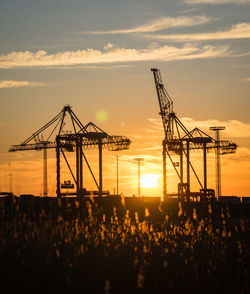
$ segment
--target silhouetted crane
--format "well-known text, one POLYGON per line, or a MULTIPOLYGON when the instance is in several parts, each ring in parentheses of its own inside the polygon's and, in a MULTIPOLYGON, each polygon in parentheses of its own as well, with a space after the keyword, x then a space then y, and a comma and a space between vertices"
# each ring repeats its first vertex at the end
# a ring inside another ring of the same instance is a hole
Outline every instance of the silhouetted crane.
POLYGON ((106 148, 109 150, 121 150, 128 149, 131 142, 128 138, 121 136, 110 136, 90 121, 85 127, 72 110, 70 106, 66 105, 63 110, 41 128, 19 145, 12 145, 8 151, 11 152, 29 150, 43 150, 43 195, 47 197, 47 149, 51 148, 56 149, 57 167, 57 196, 63 196, 68 193, 61 193, 61 188, 70 188, 75 187, 69 181, 65 181, 65 183, 61 185, 60 180, 60 155, 62 153, 71 174, 76 185, 76 193, 70 193, 81 197, 86 191, 83 187, 83 174, 82 170, 83 168, 82 161, 83 157, 98 188, 100 197, 102 194, 102 149, 106 148), (99 186, 98 184, 85 155, 82 149, 87 149, 97 147, 99 148, 99 186), (65 151, 71 152, 76 151, 76 174, 75 176, 65 154, 65 151), (64 129, 66 116, 68 113, 72 127, 73 131, 65 131, 64 129), (51 128, 45 140, 44 135, 46 130, 48 131, 51 128))
POLYGON ((206 155, 208 150, 217 148, 223 151, 223 154, 233 153, 236 151, 237 145, 234 143, 227 141, 219 141, 219 142, 198 128, 193 129, 192 131, 188 131, 187 129, 179 119, 173 109, 173 102, 162 82, 160 70, 155 68, 152 68, 157 95, 160 108, 160 113, 162 120, 165 136, 162 142, 163 148, 163 194, 165 200, 170 195, 167 194, 166 160, 166 155, 168 156, 173 166, 180 181, 178 185, 178 197, 180 198, 189 200, 190 196, 195 197, 202 197, 201 199, 214 198, 214 191, 211 189, 207 189, 207 157, 206 155), (203 150, 203 173, 204 179, 202 184, 190 160, 190 151, 195 149, 199 149, 203 150), (190 168, 191 168, 201 188, 199 192, 190 192, 190 168), (185 184, 184 181, 183 171, 184 167, 183 156, 186 156, 186 174, 187 178, 185 184), (180 157, 179 164, 176 164, 170 154, 175 154, 180 157))
POLYGON ((52 148, 56 148, 56 143, 54 135, 55 134, 60 136, 64 132, 65 120, 67 114, 69 115, 72 125, 74 131, 82 130, 86 132, 83 125, 74 113, 69 105, 66 105, 58 114, 42 127, 34 133, 19 145, 12 145, 9 150, 9 152, 21 151, 26 150, 43 150, 43 196, 47 197, 47 149, 52 148), (44 140, 45 135, 45 131, 48 131, 51 126, 51 128, 46 137, 44 140))

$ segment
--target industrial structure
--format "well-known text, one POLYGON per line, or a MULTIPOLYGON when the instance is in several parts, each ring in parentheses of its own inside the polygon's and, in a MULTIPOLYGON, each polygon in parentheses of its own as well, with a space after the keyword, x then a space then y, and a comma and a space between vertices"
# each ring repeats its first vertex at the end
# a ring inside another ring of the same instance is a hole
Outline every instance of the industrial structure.
POLYGON ((225 127, 221 126, 217 126, 213 127, 210 127, 210 131, 211 130, 215 131, 216 137, 216 143, 215 154, 216 158, 215 163, 216 181, 216 196, 218 199, 221 195, 221 168, 220 155, 221 155, 219 146, 220 138, 220 132, 221 130, 225 130, 225 127))
POLYGON ((70 106, 66 105, 61 112, 22 143, 18 145, 12 145, 9 150, 9 152, 28 150, 43 150, 43 195, 47 197, 47 149, 52 148, 56 150, 56 160, 57 188, 56 192, 58 197, 69 195, 84 196, 90 194, 83 186, 83 160, 84 160, 94 180, 98 190, 97 193, 100 197, 104 194, 103 189, 102 156, 102 152, 103 148, 113 151, 128 149, 131 142, 127 137, 119 136, 111 136, 102 130, 97 126, 91 122, 84 126, 72 110, 70 106), (82 151, 91 148, 98 148, 99 158, 99 185, 96 179, 84 152, 82 151), (65 160, 67 166, 73 179, 74 183, 70 181, 65 181, 61 184, 61 157, 65 160), (75 152, 75 161, 76 159, 75 173, 66 155, 66 152, 75 152), (67 115, 73 129, 70 131, 65 131, 66 117, 67 115), (44 132, 50 128, 51 130, 45 140, 44 138, 44 132), (69 189, 73 190, 75 187, 75 191, 69 192, 62 192, 62 189, 69 189))
MULTIPOLYGON (((111 151, 116 151, 128 149, 131 142, 127 137, 121 136, 112 136, 108 134, 91 122, 84 126, 68 104, 57 115, 23 142, 18 145, 11 145, 9 152, 29 150, 43 150, 43 194, 46 198, 48 194, 47 173, 47 149, 55 149, 56 153, 56 192, 58 197, 70 195, 83 196, 91 194, 83 185, 83 163, 85 162, 89 170, 98 190, 93 193, 100 196, 108 194, 108 191, 103 191, 102 151, 105 148, 111 151), (84 150, 98 148, 99 164, 99 183, 97 180, 91 168, 84 150), (62 183, 61 178, 62 160, 64 160, 74 182, 67 180, 62 183), (67 155, 69 152, 75 154, 75 165, 72 166, 67 155), (71 124, 71 130, 65 130, 66 120, 71 124)), ((207 179, 207 152, 211 150, 215 150, 216 158, 216 195, 218 199, 221 195, 221 178, 220 155, 225 154, 233 153, 237 150, 237 145, 230 141, 220 140, 219 132, 225 127, 211 127, 210 130, 216 131, 216 140, 197 127, 190 131, 188 130, 174 112, 173 101, 164 86, 159 69, 152 68, 157 95, 160 108, 160 112, 165 136, 162 142, 163 150, 163 194, 164 200, 173 197, 177 197, 182 200, 215 200, 215 190, 208 188, 207 179), (177 188, 177 193, 168 193, 167 178, 167 158, 168 158, 176 173, 179 182, 177 188), (191 161, 191 150, 198 150, 202 151, 203 157, 203 179, 200 178, 191 161), (191 191, 191 174, 192 172, 200 187, 199 191, 191 191), (174 156, 178 157, 177 162, 174 156)), ((135 158, 138 164, 138 197, 141 193, 140 188, 140 162, 144 159, 140 158, 135 158)), ((117 195, 118 193, 118 155, 117 157, 117 195)))
POLYGON ((137 161, 138 165, 138 197, 141 197, 141 176, 140 169, 141 161, 145 160, 143 159, 145 158, 136 158, 133 160, 137 161))
POLYGON ((216 149, 218 153, 222 154, 235 153, 237 146, 234 142, 216 140, 198 128, 188 131, 187 129, 176 115, 173 108, 173 102, 162 82, 160 70, 155 68, 152 68, 157 95, 160 108, 160 113, 162 120, 165 136, 162 142, 163 148, 163 195, 164 199, 177 196, 180 199, 189 201, 190 199, 209 200, 215 200, 215 196, 214 189, 208 189, 207 184, 207 152, 212 149, 216 149), (166 167, 167 159, 167 155, 176 173, 179 180, 178 187, 178 194, 173 194, 167 193, 167 171, 166 167), (201 181, 191 162, 190 155, 190 150, 202 150, 203 154, 203 181, 201 181), (200 191, 196 192, 192 192, 190 189, 191 182, 190 177, 191 170, 192 171, 200 187, 200 191), (184 162, 186 162, 186 180, 184 180, 184 162), (179 161, 175 162, 172 155, 176 155, 179 157, 179 161))

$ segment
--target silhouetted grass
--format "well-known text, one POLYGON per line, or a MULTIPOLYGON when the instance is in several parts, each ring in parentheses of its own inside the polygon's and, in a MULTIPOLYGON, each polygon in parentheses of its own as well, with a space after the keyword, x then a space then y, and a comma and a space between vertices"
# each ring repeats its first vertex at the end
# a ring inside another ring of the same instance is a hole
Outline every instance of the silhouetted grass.
POLYGON ((34 197, 26 199, 11 197, 0 198, 0 215, 1 219, 0 244, 1 287, 7 286, 8 291, 23 291, 36 293, 176 293, 185 291, 185 293, 205 293, 227 291, 235 293, 248 293, 249 289, 250 242, 249 205, 231 205, 196 203, 187 203, 148 201, 133 199, 114 198, 91 200, 69 198, 59 199, 34 197))

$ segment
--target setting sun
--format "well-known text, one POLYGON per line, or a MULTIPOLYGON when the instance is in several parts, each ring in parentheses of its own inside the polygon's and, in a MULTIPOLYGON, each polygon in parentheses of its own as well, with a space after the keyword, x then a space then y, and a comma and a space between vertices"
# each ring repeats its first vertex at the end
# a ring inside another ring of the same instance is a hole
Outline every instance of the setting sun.
POLYGON ((145 174, 141 176, 141 187, 146 188, 154 188, 158 186, 158 178, 161 176, 154 174, 145 174))

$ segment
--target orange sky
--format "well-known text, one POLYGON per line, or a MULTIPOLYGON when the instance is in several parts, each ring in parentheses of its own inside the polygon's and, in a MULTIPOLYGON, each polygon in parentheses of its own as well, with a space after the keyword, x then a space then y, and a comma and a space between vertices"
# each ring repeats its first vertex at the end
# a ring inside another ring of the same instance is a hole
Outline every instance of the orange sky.
MULTIPOLYGON (((250 119, 249 115, 250 103, 250 49, 249 45, 250 33, 250 4, 248 0, 242 1, 225 0, 221 1, 204 0, 152 1, 126 1, 114 0, 81 1, 73 0, 37 1, 30 5, 30 0, 18 1, 5 1, 0 4, 1 27, 0 38, 0 139, 0 190, 5 191, 11 188, 16 194, 29 193, 38 195, 42 194, 42 152, 35 151, 8 153, 10 145, 22 142, 59 112, 68 103, 85 125, 91 120, 111 135, 123 135, 129 137, 132 142, 130 149, 119 153, 120 191, 127 195, 137 194, 137 167, 134 157, 144 157, 141 169, 142 175, 149 174, 159 175, 157 188, 142 188, 142 195, 162 195, 162 173, 161 142, 164 136, 151 68, 155 67, 161 70, 164 83, 174 102, 174 109, 179 117, 189 130, 198 127, 210 135, 214 135, 208 128, 217 125, 227 127, 222 133, 222 139, 231 140, 239 145, 236 154, 222 156, 222 194, 227 195, 250 196, 250 119)), ((112 192, 116 186, 116 157, 118 153, 105 151, 103 160, 104 168, 104 188, 112 192)), ((48 154, 48 187, 50 195, 55 195, 55 150, 50 150, 48 154)), ((215 188, 215 166, 214 153, 208 154, 208 187, 215 188)), ((168 169, 168 192, 176 191, 177 182, 173 169, 168 169)), ((97 152, 87 151, 86 153, 98 177, 97 152)), ((201 154, 195 152, 192 156, 201 179, 202 177, 201 154)), ((84 180, 87 189, 95 189, 86 170, 84 180)), ((192 190, 197 190, 198 186, 193 182, 192 190)), ((62 180, 69 179, 67 173, 62 180)))
MULTIPOLYGON (((155 118, 145 122, 144 129, 135 127, 134 130, 120 132, 120 134, 128 136, 132 141, 130 149, 118 152, 106 151, 103 152, 103 169, 104 173, 103 178, 104 185, 103 190, 109 190, 112 194, 116 188, 116 155, 119 155, 119 192, 129 196, 134 194, 137 195, 137 163, 133 158, 140 157, 145 158, 141 165, 141 175, 150 174, 158 175, 158 186, 155 188, 146 188, 142 187, 141 194, 148 196, 157 196, 162 195, 162 171, 161 142, 163 135, 162 125, 160 120, 155 118)), ((8 190, 10 184, 10 179, 12 179, 12 189, 16 194, 31 193, 37 195, 41 195, 43 190, 42 165, 42 151, 23 151, 9 154, 11 165, 6 161, 2 166, 1 173, 1 190, 8 190)), ((247 159, 249 155, 249 149, 240 146, 236 154, 227 155, 221 156, 222 164, 222 190, 224 195, 231 195, 246 196, 249 186, 248 175, 250 171, 249 165, 247 159)), ((48 151, 48 191, 50 195, 55 195, 56 185, 56 167, 55 150, 52 149, 48 151)), ((236 120, 228 123, 226 130, 222 134, 222 139, 226 139, 235 132, 247 132, 249 125, 240 125, 236 120)), ((215 157, 214 152, 208 153, 208 188, 215 188, 215 157)), ((227 122, 209 121, 204 121, 196 122, 190 119, 184 118, 185 125, 191 129, 198 124, 205 132, 211 125, 226 125, 227 122)), ((98 179, 98 152, 96 149, 91 151, 87 150, 85 153, 89 161, 97 179, 98 179)), ((192 162, 198 173, 201 180, 203 179, 202 160, 202 152, 193 152, 191 155, 192 162)), ((173 169, 168 161, 168 192, 174 192, 177 188, 177 178, 173 169)), ((85 164, 84 169, 84 186, 89 190, 96 190, 95 185, 85 164)), ((65 163, 62 163, 62 181, 72 179, 65 163)), ((193 176, 191 186, 193 191, 197 191, 199 187, 193 176)), ((73 168, 75 167, 75 155, 71 154, 67 154, 71 163, 73 168)), ((177 162, 178 157, 174 157, 177 162)), ((210 135, 213 135, 210 130, 210 135)))

